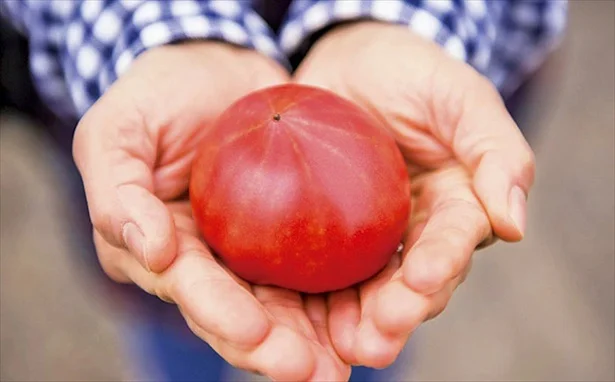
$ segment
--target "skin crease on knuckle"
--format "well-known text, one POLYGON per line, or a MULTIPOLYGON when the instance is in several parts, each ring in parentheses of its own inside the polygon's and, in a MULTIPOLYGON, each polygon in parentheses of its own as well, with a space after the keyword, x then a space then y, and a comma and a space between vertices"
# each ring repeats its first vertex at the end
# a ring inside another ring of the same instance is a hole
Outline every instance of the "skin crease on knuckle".
POLYGON ((382 288, 378 295, 374 310, 375 314, 374 319, 375 326, 386 335, 401 335, 410 332, 416 328, 426 314, 428 308, 425 297, 411 290, 401 278, 399 277, 382 288), (405 304, 399 304, 399 301, 405 301, 405 304))
POLYGON ((378 347, 365 347, 360 342, 355 350, 357 358, 359 364, 377 369, 384 369, 389 367, 394 363, 401 352, 405 343, 406 343, 409 338, 410 334, 400 334, 402 335, 381 337, 379 341, 382 341, 378 347))

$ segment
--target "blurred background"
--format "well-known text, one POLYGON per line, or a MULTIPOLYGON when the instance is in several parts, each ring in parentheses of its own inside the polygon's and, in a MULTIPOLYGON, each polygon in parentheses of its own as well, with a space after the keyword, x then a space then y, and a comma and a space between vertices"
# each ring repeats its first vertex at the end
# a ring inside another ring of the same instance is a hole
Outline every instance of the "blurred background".
MULTIPOLYGON (((400 362, 407 365, 395 379, 406 381, 615 381, 615 226, 614 148, 615 142, 615 3, 611 1, 572 1, 568 34, 562 46, 537 75, 516 107, 516 119, 526 131, 538 158, 537 183, 531 196, 527 238, 517 245, 500 244, 478 253, 469 279, 459 289, 446 311, 438 318, 422 326, 412 339, 410 352, 400 362)), ((134 376, 121 346, 117 312, 105 288, 97 281, 101 273, 84 258, 92 246, 87 239, 87 224, 77 212, 84 204, 70 185, 70 175, 76 170, 53 141, 53 120, 33 121, 5 106, 0 119, 0 381, 108 381, 131 380, 134 376)), ((7 31, 3 29, 2 69, 16 65, 8 55, 7 31)), ((28 100, 31 90, 24 82, 21 97, 28 100)), ((28 104, 34 110, 42 105, 28 104)))

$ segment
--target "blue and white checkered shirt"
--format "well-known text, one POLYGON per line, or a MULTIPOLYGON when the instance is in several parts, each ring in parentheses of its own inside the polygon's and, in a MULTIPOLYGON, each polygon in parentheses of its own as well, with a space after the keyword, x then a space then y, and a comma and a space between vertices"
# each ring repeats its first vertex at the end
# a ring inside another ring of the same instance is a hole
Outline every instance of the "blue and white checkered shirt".
POLYGON ((61 116, 81 116, 127 68, 138 55, 149 48, 181 40, 213 38, 254 49, 289 67, 288 58, 304 52, 312 36, 335 23, 362 18, 405 25, 417 33, 436 42, 454 57, 467 62, 490 79, 505 97, 516 89, 524 78, 539 66, 561 38, 566 22, 567 4, 565 0, 295 0, 178 0, 174 1, 142 0, 69 1, 65 0, 0 0, 0 11, 29 38, 31 53, 30 68, 37 88, 44 100, 61 116))

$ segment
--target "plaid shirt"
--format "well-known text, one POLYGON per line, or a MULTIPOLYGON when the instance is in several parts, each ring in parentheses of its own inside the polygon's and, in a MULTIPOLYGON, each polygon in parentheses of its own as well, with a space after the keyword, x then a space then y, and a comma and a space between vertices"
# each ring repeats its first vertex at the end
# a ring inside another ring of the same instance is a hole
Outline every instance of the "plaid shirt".
POLYGON ((143 0, 68 1, 64 0, 0 0, 0 10, 15 27, 28 36, 31 52, 30 69, 42 98, 61 116, 81 116, 127 68, 138 55, 149 48, 186 39, 219 39, 259 51, 290 68, 289 57, 302 56, 310 46, 310 38, 322 30, 338 22, 362 18, 400 24, 439 44, 452 56, 467 62, 490 79, 505 97, 515 90, 526 76, 538 67, 559 41, 566 23, 567 4, 565 0, 291 0, 179 0, 175 1, 143 0))

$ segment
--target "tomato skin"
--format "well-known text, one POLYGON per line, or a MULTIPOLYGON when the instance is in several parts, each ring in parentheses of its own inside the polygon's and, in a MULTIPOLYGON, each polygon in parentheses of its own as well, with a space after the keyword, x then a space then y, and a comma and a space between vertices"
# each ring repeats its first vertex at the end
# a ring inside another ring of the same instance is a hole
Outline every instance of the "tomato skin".
POLYGON ((253 284, 272 285, 308 293, 319 293, 345 288, 371 277, 385 266, 397 249, 407 225, 410 212, 410 182, 403 158, 393 138, 378 121, 356 105, 326 90, 300 85, 291 84, 268 88, 250 94, 231 105, 208 130, 193 164, 190 186, 190 195, 194 217, 206 242, 231 271, 253 284))

